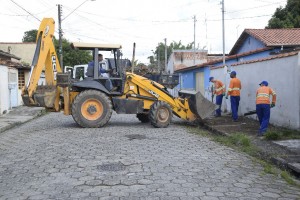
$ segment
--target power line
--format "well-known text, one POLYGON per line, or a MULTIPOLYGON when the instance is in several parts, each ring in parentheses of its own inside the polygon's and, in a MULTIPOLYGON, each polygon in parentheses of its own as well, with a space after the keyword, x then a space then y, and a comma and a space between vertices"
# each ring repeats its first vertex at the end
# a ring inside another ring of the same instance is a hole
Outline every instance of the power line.
MULTIPOLYGON (((267 15, 252 16, 246 17, 234 18, 230 18, 224 20, 237 20, 244 19, 255 18, 260 17, 271 16, 274 14, 269 14, 267 15)), ((208 20, 208 19, 205 21, 221 21, 221 19, 216 19, 208 20)))
POLYGON ((41 20, 36 17, 31 13, 21 6, 12 0, 10 1, 12 2, 26 12, 36 19, 41 22, 41 20))
POLYGON ((228 11, 225 13, 233 13, 240 12, 244 11, 251 10, 255 9, 269 6, 277 4, 280 4, 280 2, 276 2, 278 3, 272 3, 260 6, 253 7, 239 10, 233 11, 228 11))
POLYGON ((185 18, 177 20, 145 20, 135 19, 131 19, 117 18, 109 17, 102 15, 97 14, 89 12, 83 11, 78 10, 78 12, 80 12, 96 16, 101 16, 99 17, 105 18, 112 19, 120 21, 120 20, 124 21, 135 22, 144 22, 142 23, 146 22, 159 23, 174 23, 187 22, 191 22, 191 18, 185 18))
MULTIPOLYGON (((27 17, 30 15, 26 14, 12 14, 4 13, 0 13, 0 15, 13 16, 18 16, 25 17, 23 16, 27 17)), ((55 6, 51 8, 41 12, 33 14, 33 15, 37 15, 48 12, 54 9, 55 7, 55 6)))

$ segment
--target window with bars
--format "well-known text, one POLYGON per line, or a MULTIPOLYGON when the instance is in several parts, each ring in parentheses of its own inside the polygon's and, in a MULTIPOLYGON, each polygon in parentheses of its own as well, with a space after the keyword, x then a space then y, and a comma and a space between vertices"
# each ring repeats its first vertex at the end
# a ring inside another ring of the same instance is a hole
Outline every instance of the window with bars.
POLYGON ((24 71, 20 70, 18 70, 18 88, 21 89, 25 86, 25 75, 24 71))

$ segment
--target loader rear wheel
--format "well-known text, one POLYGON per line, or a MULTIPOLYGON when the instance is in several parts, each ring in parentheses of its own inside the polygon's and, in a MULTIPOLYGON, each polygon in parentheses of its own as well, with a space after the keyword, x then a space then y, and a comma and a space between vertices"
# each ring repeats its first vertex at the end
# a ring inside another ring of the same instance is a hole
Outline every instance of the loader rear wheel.
POLYGON ((151 105, 149 116, 150 121, 153 126, 157 128, 166 128, 170 124, 172 117, 172 110, 169 104, 165 102, 161 101, 157 101, 151 105))
POLYGON ((149 116, 148 114, 144 113, 139 113, 137 114, 136 115, 136 116, 139 120, 140 121, 143 123, 148 123, 150 121, 149 116))
POLYGON ((112 113, 112 105, 110 99, 103 93, 99 91, 95 90, 86 90, 77 95, 72 105, 72 115, 74 120, 81 126, 87 128, 95 128, 104 126, 108 122, 111 117, 112 113))

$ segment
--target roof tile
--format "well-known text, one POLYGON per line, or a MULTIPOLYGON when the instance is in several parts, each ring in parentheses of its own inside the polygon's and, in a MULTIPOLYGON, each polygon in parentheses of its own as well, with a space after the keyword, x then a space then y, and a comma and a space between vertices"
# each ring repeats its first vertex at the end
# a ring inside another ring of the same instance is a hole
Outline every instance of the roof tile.
POLYGON ((259 40, 263 42, 266 46, 270 47, 271 46, 287 46, 291 45, 292 46, 296 46, 300 45, 300 28, 292 28, 288 29, 245 29, 245 32, 259 40))

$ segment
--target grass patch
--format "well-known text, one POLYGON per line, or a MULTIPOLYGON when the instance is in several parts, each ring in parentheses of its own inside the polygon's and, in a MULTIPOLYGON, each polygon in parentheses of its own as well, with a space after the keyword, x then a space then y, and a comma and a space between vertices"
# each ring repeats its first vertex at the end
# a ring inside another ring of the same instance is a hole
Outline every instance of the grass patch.
POLYGON ((265 139, 268 140, 279 140, 296 139, 300 139, 300 131, 288 129, 281 129, 277 130, 273 130, 267 131, 267 133, 265 135, 265 139))
POLYGON ((217 142, 221 143, 225 145, 241 151, 253 156, 256 156, 259 151, 257 147, 252 144, 250 139, 247 135, 240 133, 236 133, 229 136, 217 136, 213 137, 213 140, 217 142))
POLYGON ((280 175, 281 175, 281 176, 288 184, 300 187, 300 185, 294 181, 294 180, 287 171, 282 171, 280 175))

